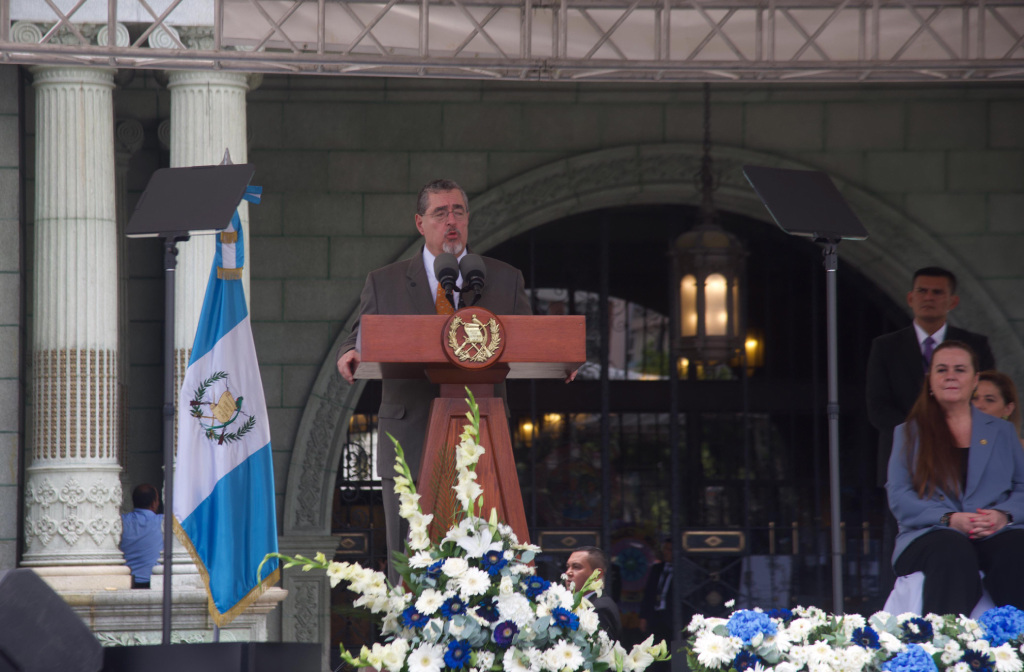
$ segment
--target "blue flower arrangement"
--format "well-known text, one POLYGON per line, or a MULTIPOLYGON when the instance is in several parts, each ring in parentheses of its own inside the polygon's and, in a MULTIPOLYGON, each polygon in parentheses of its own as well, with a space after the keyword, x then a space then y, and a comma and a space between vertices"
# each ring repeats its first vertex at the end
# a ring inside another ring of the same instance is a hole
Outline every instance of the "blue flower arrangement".
POLYGON ((976 621, 964 616, 908 613, 895 615, 880 611, 867 618, 858 614, 831 615, 813 606, 767 612, 756 609, 737 610, 728 618, 694 617, 688 627, 688 637, 684 647, 691 672, 990 672, 1024 672, 1024 612, 1009 606, 990 610, 976 621))

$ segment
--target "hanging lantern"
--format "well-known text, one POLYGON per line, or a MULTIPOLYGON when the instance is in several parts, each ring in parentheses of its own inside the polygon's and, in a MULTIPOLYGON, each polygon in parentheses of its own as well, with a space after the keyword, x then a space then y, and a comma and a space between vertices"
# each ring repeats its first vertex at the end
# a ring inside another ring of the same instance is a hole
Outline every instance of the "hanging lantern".
POLYGON ((679 320, 677 327, 677 341, 680 354, 691 362, 698 362, 702 364, 726 363, 744 349, 744 339, 740 316, 740 294, 743 281, 746 251, 736 237, 714 224, 702 224, 677 238, 674 245, 674 265, 678 288, 679 320))

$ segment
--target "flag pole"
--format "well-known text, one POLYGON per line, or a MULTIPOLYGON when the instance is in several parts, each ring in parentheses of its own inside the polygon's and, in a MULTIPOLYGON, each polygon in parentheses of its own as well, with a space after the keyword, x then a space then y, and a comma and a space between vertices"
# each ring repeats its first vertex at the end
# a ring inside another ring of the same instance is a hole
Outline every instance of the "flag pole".
POLYGON ((162 605, 162 645, 171 644, 173 525, 174 425, 176 419, 175 410, 174 369, 175 279, 178 252, 176 243, 180 240, 187 240, 189 236, 179 237, 164 237, 165 312, 164 325, 164 381, 163 430, 164 486, 163 598, 162 605))

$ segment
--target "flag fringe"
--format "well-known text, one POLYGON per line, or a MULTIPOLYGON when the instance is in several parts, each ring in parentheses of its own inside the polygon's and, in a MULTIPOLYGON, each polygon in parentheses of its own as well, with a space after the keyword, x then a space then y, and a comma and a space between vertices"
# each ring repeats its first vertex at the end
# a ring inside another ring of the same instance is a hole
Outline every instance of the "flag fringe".
POLYGON ((182 528, 176 517, 171 516, 173 523, 173 532, 188 552, 191 558, 198 569, 208 596, 208 610, 212 619, 217 626, 222 628, 228 625, 240 615, 271 587, 280 581, 280 566, 272 572, 231 608, 227 611, 222 613, 216 607, 210 589, 208 572, 186 531, 182 528))

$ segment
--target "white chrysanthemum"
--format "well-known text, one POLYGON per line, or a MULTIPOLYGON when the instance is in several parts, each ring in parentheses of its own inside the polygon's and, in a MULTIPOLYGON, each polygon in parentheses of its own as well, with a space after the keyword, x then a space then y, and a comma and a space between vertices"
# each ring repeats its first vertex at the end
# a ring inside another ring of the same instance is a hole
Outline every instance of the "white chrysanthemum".
POLYGON ((832 649, 830 645, 823 640, 819 640, 808 647, 808 659, 811 664, 826 663, 830 662, 829 659, 832 653, 832 649))
POLYGON ((545 655, 547 668, 554 671, 559 671, 567 669, 572 670, 577 670, 583 665, 584 659, 578 646, 571 642, 564 640, 559 640, 554 646, 547 651, 545 655))
POLYGON ((814 627, 812 620, 805 618, 797 618, 790 623, 787 629, 788 636, 792 641, 804 642, 814 627))
POLYGON ((511 562, 514 558, 515 557, 515 553, 511 550, 505 550, 503 553, 503 558, 507 561, 511 562))
POLYGON ((994 659, 996 672, 1019 672, 1024 668, 1024 664, 1009 643, 1005 643, 992 649, 988 654, 994 659))
POLYGON ((409 672, 440 672, 444 666, 444 662, 443 658, 444 650, 442 646, 438 644, 422 644, 412 651, 408 658, 408 668, 409 672))
POLYGON ((505 651, 502 661, 503 667, 505 672, 530 672, 530 665, 529 658, 525 653, 521 652, 515 647, 511 647, 505 651))
POLYGON ((698 655, 698 662, 707 668, 717 669, 733 660, 737 652, 735 646, 730 639, 708 632, 703 632, 696 637, 693 650, 698 655))
POLYGON ((553 613, 550 607, 543 603, 537 603, 536 608, 536 615, 539 619, 548 616, 549 616, 553 613))
POLYGON ((699 614, 695 614, 688 625, 686 629, 690 632, 695 632, 703 628, 705 623, 705 619, 703 615, 699 614))
POLYGON ((882 647, 887 651, 893 653, 897 652, 902 648, 902 644, 898 638, 890 633, 886 632, 879 632, 879 641, 882 647))
POLYGON ((866 666, 872 662, 874 656, 873 652, 859 646, 851 646, 838 651, 839 657, 839 665, 841 672, 860 672, 866 666))
POLYGON ((972 669, 968 663, 962 661, 955 664, 950 668, 950 672, 971 672, 972 669))
POLYGON ((807 664, 810 657, 810 647, 805 645, 803 646, 793 646, 788 655, 789 659, 798 669, 807 664))
POLYGON ((987 640, 983 639, 977 639, 967 643, 967 648, 980 652, 988 652, 990 648, 990 644, 987 640))
POLYGON ((533 610, 527 597, 519 593, 515 593, 507 596, 498 595, 497 600, 497 604, 501 620, 510 620, 522 629, 526 624, 531 622, 533 618, 533 610))
POLYGON ((511 572, 516 575, 535 575, 535 568, 529 565, 523 564, 515 564, 510 566, 511 572))
POLYGON ((446 599, 443 593, 434 589, 426 588, 420 595, 415 604, 416 609, 423 615, 430 616, 434 614, 442 605, 446 599))
POLYGON ((570 609, 575 601, 572 592, 563 585, 552 583, 545 592, 541 594, 541 599, 544 603, 553 608, 558 607, 570 609))
POLYGON ((460 595, 463 599, 468 599, 473 596, 480 595, 487 591, 491 585, 489 576, 487 572, 478 568, 469 568, 457 581, 459 589, 460 595))
POLYGON ((589 610, 578 613, 579 621, 579 626, 586 634, 591 635, 599 628, 599 619, 596 611, 589 610))
POLYGON ((479 650, 475 653, 477 657, 476 662, 476 666, 482 670, 489 670, 495 662, 495 654, 492 652, 484 650, 479 650))
POLYGON ((842 622, 845 637, 849 640, 852 636, 853 631, 866 625, 866 621, 863 616, 856 614, 843 615, 842 622))
POLYGON ((452 557, 445 560, 441 567, 442 573, 451 578, 460 578, 469 568, 468 562, 465 558, 459 557, 452 557))

